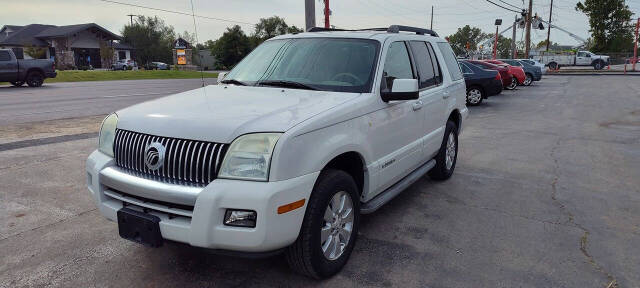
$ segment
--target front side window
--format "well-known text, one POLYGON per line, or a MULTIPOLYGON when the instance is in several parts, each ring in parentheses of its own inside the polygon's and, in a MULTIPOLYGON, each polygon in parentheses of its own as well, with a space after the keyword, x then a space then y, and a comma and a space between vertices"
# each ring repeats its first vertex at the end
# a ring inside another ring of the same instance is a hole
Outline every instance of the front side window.
POLYGON ((453 81, 459 80, 463 78, 461 70, 455 55, 451 47, 450 47, 449 43, 445 42, 440 42, 437 44, 440 49, 443 55, 444 61, 449 71, 449 73, 453 81))
POLYGON ((407 48, 404 42, 394 42, 389 47, 384 65, 382 86, 381 89, 382 92, 389 92, 392 90, 393 80, 398 79, 414 79, 412 67, 407 48))
POLYGON ((379 42, 365 39, 325 38, 305 38, 301 39, 285 39, 268 41, 259 46, 247 56, 225 77, 225 81, 232 80, 238 81, 247 85, 273 85, 273 83, 288 83, 316 90, 363 93, 370 92, 379 48, 379 42))
POLYGON ((10 61, 11 59, 10 55, 8 51, 0 51, 0 61, 10 61))
POLYGON ((437 84, 431 57, 428 49, 425 42, 419 41, 410 41, 409 44, 411 48, 417 68, 420 81, 420 85, 419 85, 421 89, 433 86, 437 84))

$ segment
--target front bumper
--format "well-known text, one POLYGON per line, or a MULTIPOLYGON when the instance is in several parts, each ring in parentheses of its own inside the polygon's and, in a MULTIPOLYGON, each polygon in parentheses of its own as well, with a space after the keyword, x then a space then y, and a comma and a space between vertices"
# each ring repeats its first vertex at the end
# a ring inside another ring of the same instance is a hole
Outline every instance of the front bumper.
POLYGON ((117 221, 117 211, 125 205, 161 217, 160 230, 164 239, 185 243, 197 247, 244 252, 266 252, 276 250, 292 244, 296 239, 300 230, 308 200, 319 172, 313 173, 282 181, 268 182, 260 182, 220 179, 215 180, 205 187, 186 187, 133 176, 115 166, 114 159, 98 151, 94 151, 89 157, 86 164, 88 190, 92 195, 101 214, 109 220, 117 221), (257 211, 257 220, 255 228, 224 226, 223 220, 226 209, 242 209, 257 211), (277 207, 305 198, 304 206, 284 214, 277 214, 277 207))

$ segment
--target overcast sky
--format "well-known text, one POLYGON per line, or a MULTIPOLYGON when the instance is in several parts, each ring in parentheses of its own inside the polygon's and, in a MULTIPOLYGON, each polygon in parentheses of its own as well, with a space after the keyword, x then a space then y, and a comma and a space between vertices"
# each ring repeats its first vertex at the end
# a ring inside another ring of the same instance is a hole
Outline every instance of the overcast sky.
MULTIPOLYGON (((507 28, 514 19, 515 13, 507 11, 482 0, 449 0, 445 1, 427 0, 331 0, 332 11, 331 24, 341 28, 383 27, 393 24, 427 27, 430 20, 430 8, 434 5, 434 30, 442 36, 450 35, 466 24, 479 27, 488 32, 495 31, 494 20, 501 17, 505 23, 499 30, 507 28)), ((176 32, 188 31, 194 32, 192 17, 102 2, 98 0, 38 0, 18 1, 0 0, 2 7, 0 14, 0 26, 7 24, 22 25, 34 23, 64 25, 94 22, 118 34, 129 21, 127 14, 132 14, 152 16, 156 15, 175 28, 176 32)), ((258 19, 276 15, 284 18, 289 25, 304 27, 304 0, 193 0, 197 15, 227 19, 247 23, 256 23, 258 19)), ((589 37, 587 16, 574 10, 576 0, 554 0, 553 23, 585 38, 589 37)), ((249 33, 254 30, 252 24, 247 24, 197 18, 198 35, 200 42, 210 39, 217 39, 227 27, 237 24, 241 25, 245 32, 249 33)), ((189 0, 116 0, 122 2, 190 13, 191 9, 189 0)), ((548 20, 549 14, 550 0, 534 0, 534 12, 548 20)), ((551 40, 563 44, 573 45, 579 43, 562 32, 552 29, 551 40)), ((323 26, 322 1, 316 1, 316 22, 318 26, 323 26)), ((536 43, 546 38, 546 31, 532 30, 532 41, 536 43)), ((627 0, 627 3, 636 15, 640 14, 640 0, 627 0)), ((523 7, 523 0, 503 0, 517 7, 523 7)), ((523 39, 523 30, 519 29, 517 35, 518 40, 523 39)), ((510 31, 504 36, 511 37, 510 31)), ((502 4, 499 0, 493 1, 502 4)))

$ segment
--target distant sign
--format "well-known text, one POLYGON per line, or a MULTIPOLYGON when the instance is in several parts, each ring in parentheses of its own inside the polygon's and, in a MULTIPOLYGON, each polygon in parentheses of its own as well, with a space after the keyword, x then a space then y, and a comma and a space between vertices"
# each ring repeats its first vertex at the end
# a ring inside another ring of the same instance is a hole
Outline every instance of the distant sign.
POLYGON ((186 54, 184 49, 177 49, 176 53, 177 55, 177 59, 178 63, 176 64, 181 65, 186 65, 187 63, 186 58, 186 54))

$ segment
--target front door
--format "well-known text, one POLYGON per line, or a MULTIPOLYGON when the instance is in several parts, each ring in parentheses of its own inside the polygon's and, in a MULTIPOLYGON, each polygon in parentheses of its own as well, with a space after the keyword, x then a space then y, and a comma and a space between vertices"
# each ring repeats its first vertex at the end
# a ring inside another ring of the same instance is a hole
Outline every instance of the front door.
POLYGON ((591 64, 591 55, 588 53, 584 51, 580 51, 577 53, 576 60, 576 65, 583 66, 587 66, 591 64))
MULTIPOLYGON (((365 201, 375 196, 403 178, 409 172, 415 169, 422 160, 422 140, 424 133, 424 110, 420 105, 424 105, 421 99, 414 100, 382 102, 380 110, 367 115, 368 121, 371 129, 370 142, 372 154, 376 159, 372 166, 372 187, 369 194, 365 196, 365 201)), ((407 45, 404 41, 398 41, 390 44, 386 50, 386 56, 384 61, 382 81, 380 91, 392 90, 393 79, 416 79, 417 75, 414 71, 407 45)))

